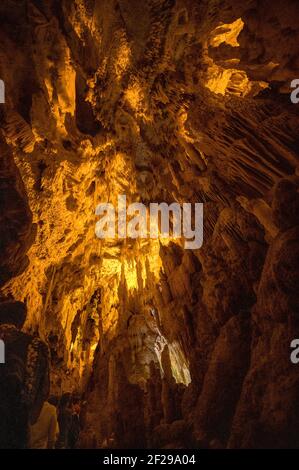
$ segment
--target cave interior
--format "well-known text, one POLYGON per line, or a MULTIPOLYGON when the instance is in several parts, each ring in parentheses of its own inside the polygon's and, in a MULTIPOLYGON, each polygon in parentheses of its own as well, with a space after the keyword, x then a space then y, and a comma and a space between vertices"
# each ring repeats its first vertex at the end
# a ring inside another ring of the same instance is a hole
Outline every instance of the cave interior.
POLYGON ((85 404, 85 418, 79 441, 79 448, 99 447, 112 434, 117 448, 224 448, 299 447, 299 367, 290 362, 290 343, 299 333, 299 170, 299 105, 290 101, 291 81, 299 77, 299 4, 297 0, 54 0, 6 0, 0 2, 0 77, 5 84, 5 104, 0 104, 0 302, 12 299, 25 302, 29 313, 23 330, 47 342, 51 355, 51 394, 70 392, 80 395, 85 404), (204 203, 203 243, 200 249, 185 249, 183 239, 174 237, 98 239, 95 234, 97 203, 117 204, 118 195, 126 195, 128 204, 135 203, 204 203))

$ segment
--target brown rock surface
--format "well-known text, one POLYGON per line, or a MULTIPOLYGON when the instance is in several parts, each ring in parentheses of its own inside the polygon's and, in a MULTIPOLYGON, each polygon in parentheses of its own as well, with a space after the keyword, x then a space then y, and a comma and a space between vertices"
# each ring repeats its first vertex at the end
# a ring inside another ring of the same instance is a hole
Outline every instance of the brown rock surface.
POLYGON ((290 362, 290 341, 298 335, 298 226, 299 214, 298 191, 299 106, 290 103, 290 82, 299 76, 299 6, 297 0, 245 0, 241 2, 233 0, 45 0, 1 1, 0 77, 7 84, 0 138, 0 296, 26 300, 29 312, 26 330, 37 333, 50 344, 52 360, 52 390, 57 393, 75 390, 87 400, 81 447, 99 446, 113 435, 117 447, 298 447, 298 413, 299 367, 290 362), (99 202, 117 203, 117 196, 125 194, 130 202, 204 202, 204 244, 200 250, 185 250, 181 239, 98 240, 95 235, 95 208, 99 202))

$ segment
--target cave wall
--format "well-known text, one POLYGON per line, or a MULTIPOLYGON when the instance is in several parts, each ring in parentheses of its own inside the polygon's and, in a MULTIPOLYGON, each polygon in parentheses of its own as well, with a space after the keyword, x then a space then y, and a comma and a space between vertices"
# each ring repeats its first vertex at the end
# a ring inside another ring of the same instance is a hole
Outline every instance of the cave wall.
POLYGON ((1 156, 17 195, 12 212, 22 210, 21 225, 13 226, 21 241, 4 256, 6 270, 15 275, 27 269, 3 288, 1 295, 26 300, 29 310, 26 330, 37 333, 51 345, 53 392, 73 390, 83 393, 87 402, 81 447, 97 446, 113 432, 118 446, 289 447, 298 444, 298 369, 289 362, 289 343, 297 335, 298 289, 298 181, 299 107, 290 103, 290 81, 299 76, 298 49, 298 2, 212 0, 200 1, 184 0, 112 0, 6 1, 1 5, 0 73, 7 87, 1 156), (116 203, 118 194, 126 194, 128 202, 204 202, 204 244, 200 250, 185 250, 179 240, 98 240, 95 236, 95 207, 100 201, 116 203), (28 253, 30 265, 26 268, 24 254, 33 239, 27 198, 37 229, 36 239, 28 253))

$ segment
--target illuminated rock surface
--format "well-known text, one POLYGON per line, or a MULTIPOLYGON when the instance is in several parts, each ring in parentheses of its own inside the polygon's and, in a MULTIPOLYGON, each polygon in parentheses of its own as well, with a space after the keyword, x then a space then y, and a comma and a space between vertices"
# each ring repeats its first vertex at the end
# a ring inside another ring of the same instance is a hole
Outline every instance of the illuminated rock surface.
POLYGON ((176 0, 69 0, 19 1, 7 0, 0 5, 0 75, 6 85, 6 103, 1 109, 0 162, 1 250, 0 271, 1 295, 27 301, 29 312, 26 330, 37 333, 50 344, 52 356, 52 388, 55 393, 72 390, 84 393, 87 401, 85 425, 81 438, 81 447, 98 446, 113 433, 118 447, 189 447, 286 447, 299 445, 299 368, 289 363, 290 341, 298 335, 299 280, 298 199, 299 107, 290 103, 290 80, 299 77, 299 6, 297 1, 256 0, 176 0), (95 235, 95 208, 100 201, 116 204, 118 195, 124 194, 129 202, 204 202, 204 245, 199 251, 184 250, 179 240, 98 240, 95 235))

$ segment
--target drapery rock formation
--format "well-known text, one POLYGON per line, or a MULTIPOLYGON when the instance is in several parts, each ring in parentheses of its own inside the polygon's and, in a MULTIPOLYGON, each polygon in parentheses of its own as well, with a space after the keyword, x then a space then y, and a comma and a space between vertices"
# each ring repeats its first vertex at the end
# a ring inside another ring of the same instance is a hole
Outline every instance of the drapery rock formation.
POLYGON ((0 3, 0 77, 6 84, 6 102, 1 108, 0 163, 0 275, 1 297, 26 301, 29 312, 26 330, 40 335, 51 347, 52 393, 75 391, 85 396, 85 418, 79 446, 98 447, 112 434, 117 447, 297 447, 299 443, 299 367, 290 362, 290 342, 298 336, 299 278, 299 178, 298 167, 299 139, 299 105, 290 103, 291 81, 299 76, 299 5, 297 0, 201 0, 7 0, 0 3), (200 250, 185 250, 181 239, 120 239, 99 240, 95 235, 95 208, 99 202, 117 203, 118 195, 125 195, 130 202, 204 202, 204 243, 200 250))

